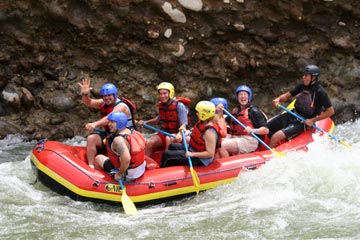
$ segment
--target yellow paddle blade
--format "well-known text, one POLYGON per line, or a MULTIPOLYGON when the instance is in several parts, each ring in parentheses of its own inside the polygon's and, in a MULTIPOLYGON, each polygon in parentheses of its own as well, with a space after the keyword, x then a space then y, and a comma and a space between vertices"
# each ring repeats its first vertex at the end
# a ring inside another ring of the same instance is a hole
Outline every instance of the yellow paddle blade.
POLYGON ((271 151, 275 156, 276 157, 282 157, 287 156, 287 154, 282 152, 278 152, 273 149, 271 149, 271 151))
POLYGON ((351 148, 353 147, 349 144, 341 140, 340 143, 349 148, 351 148))
POLYGON ((192 177, 194 186, 195 186, 196 193, 199 194, 200 185, 200 181, 197 174, 195 170, 191 167, 190 170, 192 177))
MULTIPOLYGON (((295 98, 287 107, 287 109, 291 110, 295 108, 295 104, 296 100, 295 98)), ((285 113, 286 111, 285 110, 281 113, 285 113)))
POLYGON ((123 191, 121 200, 125 213, 131 215, 136 215, 138 212, 135 205, 128 195, 126 194, 125 189, 123 191))

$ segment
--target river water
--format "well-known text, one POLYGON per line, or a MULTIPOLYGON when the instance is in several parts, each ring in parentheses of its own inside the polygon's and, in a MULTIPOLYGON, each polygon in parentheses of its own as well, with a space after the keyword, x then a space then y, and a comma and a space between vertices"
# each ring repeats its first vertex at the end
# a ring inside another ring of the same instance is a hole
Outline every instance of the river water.
MULTIPOLYGON (((173 202, 139 208, 139 214, 135 216, 125 215, 121 207, 85 202, 78 202, 50 191, 40 183, 35 183, 35 176, 31 168, 29 155, 36 142, 27 142, 20 136, 9 136, 0 142, 0 239, 154 239, 281 239, 360 239, 360 121, 338 125, 333 134, 340 137, 353 146, 351 150, 338 143, 320 137, 318 141, 309 145, 309 151, 292 153, 285 157, 271 160, 257 170, 244 173, 234 182, 203 193, 195 197, 173 202)), ((76 137, 65 142, 72 144, 85 144, 84 138, 76 137)))

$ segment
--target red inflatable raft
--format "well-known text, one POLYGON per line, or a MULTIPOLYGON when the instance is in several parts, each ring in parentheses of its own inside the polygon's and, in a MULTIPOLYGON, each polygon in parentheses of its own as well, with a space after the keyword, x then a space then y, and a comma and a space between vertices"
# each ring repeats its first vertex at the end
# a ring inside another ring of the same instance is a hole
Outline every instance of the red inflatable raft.
MULTIPOLYGON (((86 158, 86 148, 83 146, 72 146, 56 141, 51 141, 43 140, 38 142, 31 154, 31 162, 36 173, 38 179, 52 190, 61 194, 69 196, 75 200, 114 203, 121 202, 121 190, 119 184, 105 172, 89 168, 86 158)), ((147 169, 142 177, 133 182, 125 184, 127 194, 135 204, 161 202, 178 197, 195 194, 196 190, 193 184, 192 175, 188 166, 178 166, 163 168, 157 168, 161 157, 161 152, 156 152, 151 158, 147 157, 147 169)), ((272 151, 266 150, 218 159, 208 166, 193 166, 200 180, 200 191, 214 188, 221 184, 229 183, 235 180, 241 173, 250 169, 257 169, 274 156, 272 151)), ((275 148, 276 152, 286 152, 302 150, 306 150, 309 143, 313 141, 312 135, 314 130, 310 129, 291 140, 282 144, 275 148)), ((334 126, 333 121, 330 118, 317 122, 317 126, 328 132, 333 130, 334 126)))

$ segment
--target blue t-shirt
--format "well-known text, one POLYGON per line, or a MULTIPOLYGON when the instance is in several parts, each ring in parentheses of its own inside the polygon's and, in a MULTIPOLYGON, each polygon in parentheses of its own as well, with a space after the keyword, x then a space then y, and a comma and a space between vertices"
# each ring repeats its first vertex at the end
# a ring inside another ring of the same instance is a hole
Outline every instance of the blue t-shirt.
POLYGON ((179 122, 180 126, 184 124, 186 125, 190 124, 188 122, 188 114, 189 110, 188 109, 185 105, 184 103, 180 102, 178 102, 176 110, 178 114, 179 122))

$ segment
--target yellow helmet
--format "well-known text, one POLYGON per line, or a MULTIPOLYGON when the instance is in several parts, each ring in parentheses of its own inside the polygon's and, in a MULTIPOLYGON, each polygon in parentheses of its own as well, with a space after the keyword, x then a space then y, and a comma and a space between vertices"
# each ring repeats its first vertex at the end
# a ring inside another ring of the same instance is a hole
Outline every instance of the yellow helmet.
POLYGON ((174 86, 171 83, 167 82, 164 82, 160 83, 157 87, 158 92, 159 90, 164 89, 169 91, 169 97, 171 100, 174 96, 175 92, 174 86))
POLYGON ((202 101, 198 102, 195 108, 195 110, 199 113, 198 116, 201 121, 204 121, 215 116, 215 112, 216 108, 214 104, 212 102, 208 101, 202 101))

